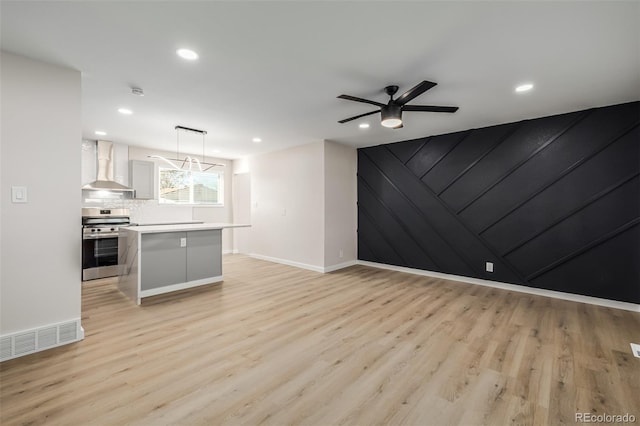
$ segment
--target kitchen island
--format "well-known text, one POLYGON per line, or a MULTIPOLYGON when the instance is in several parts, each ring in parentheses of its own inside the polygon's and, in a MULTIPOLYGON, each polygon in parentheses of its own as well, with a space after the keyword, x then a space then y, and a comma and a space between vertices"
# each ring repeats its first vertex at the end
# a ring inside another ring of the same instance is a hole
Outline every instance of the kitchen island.
POLYGON ((228 228, 247 227, 251 225, 223 223, 191 223, 189 224, 174 224, 121 227, 119 232, 118 257, 120 271, 118 285, 119 289, 139 306, 142 298, 222 281, 222 230, 228 228))

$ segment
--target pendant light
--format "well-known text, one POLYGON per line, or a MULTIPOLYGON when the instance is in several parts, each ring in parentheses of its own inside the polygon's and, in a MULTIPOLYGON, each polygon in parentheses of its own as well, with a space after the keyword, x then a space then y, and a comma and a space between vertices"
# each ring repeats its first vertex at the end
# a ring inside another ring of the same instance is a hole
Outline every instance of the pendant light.
POLYGON ((215 163, 210 163, 205 161, 205 137, 207 133, 205 130, 194 129, 182 126, 175 126, 176 134, 176 158, 173 159, 164 157, 159 155, 148 155, 149 158, 160 159, 176 170, 185 170, 192 171, 194 163, 196 164, 199 171, 201 172, 206 171, 215 166, 225 166, 225 164, 215 163), (191 132, 200 134, 202 137, 202 159, 201 162, 198 158, 187 155, 182 159, 180 159, 180 132, 182 131, 191 132), (202 166, 208 166, 204 170, 202 166), (184 169, 187 164, 188 168, 184 169))

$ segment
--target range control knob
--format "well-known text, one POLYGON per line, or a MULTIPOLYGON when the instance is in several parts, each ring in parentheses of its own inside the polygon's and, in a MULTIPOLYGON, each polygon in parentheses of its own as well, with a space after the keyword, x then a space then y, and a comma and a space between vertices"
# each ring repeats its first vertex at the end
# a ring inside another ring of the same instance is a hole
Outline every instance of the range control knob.
POLYGON ((111 228, 110 231, 115 231, 115 228, 111 228))
POLYGON ((91 232, 95 232, 96 230, 95 229, 91 229, 91 232))

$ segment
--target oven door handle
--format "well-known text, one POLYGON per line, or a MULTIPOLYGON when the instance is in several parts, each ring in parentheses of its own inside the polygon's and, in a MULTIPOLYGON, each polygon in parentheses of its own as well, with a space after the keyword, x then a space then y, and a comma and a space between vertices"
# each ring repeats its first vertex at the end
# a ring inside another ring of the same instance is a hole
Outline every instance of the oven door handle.
POLYGON ((89 234, 83 235, 83 240, 93 240, 111 238, 118 238, 119 234, 117 233, 110 233, 108 234, 89 234))

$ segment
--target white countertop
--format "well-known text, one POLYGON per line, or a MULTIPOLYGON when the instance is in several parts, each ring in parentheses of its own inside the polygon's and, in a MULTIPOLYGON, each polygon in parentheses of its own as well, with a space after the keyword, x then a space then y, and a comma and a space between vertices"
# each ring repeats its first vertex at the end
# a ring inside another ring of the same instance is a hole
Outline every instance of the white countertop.
POLYGON ((141 222, 133 223, 129 226, 149 226, 166 225, 189 224, 202 224, 205 222, 201 220, 185 220, 183 221, 165 221, 145 222, 141 222))
POLYGON ((223 229, 229 228, 250 227, 250 224, 217 223, 194 223, 192 224, 175 224, 155 225, 135 226, 121 227, 121 229, 137 232, 142 234, 149 233, 174 232, 223 229))

